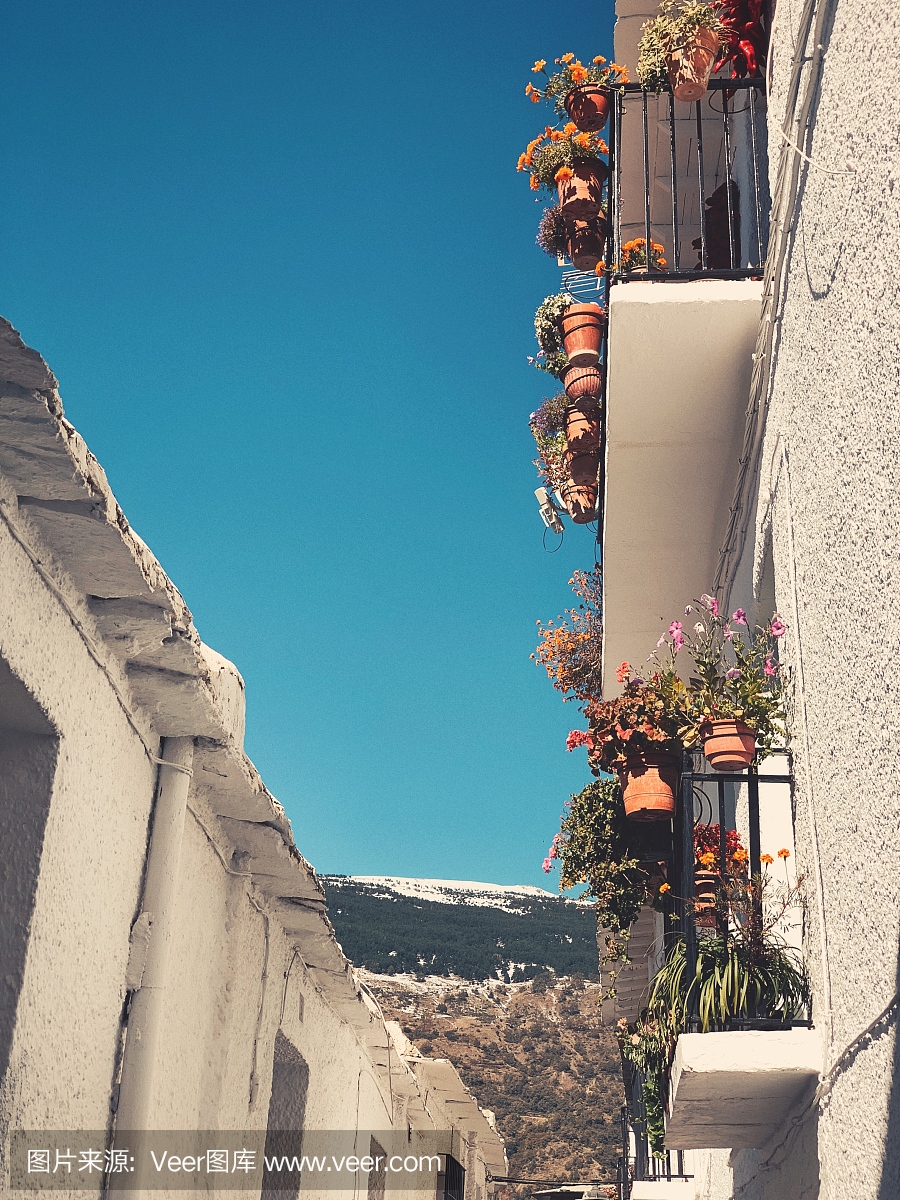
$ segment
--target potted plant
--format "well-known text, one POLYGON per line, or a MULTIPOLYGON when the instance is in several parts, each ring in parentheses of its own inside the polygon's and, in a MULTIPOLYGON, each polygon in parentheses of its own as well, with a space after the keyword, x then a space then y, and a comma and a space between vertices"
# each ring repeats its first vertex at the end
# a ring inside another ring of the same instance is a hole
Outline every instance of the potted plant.
POLYGON ((543 187, 550 192, 556 192, 563 215, 570 219, 589 220, 597 217, 603 207, 605 182, 609 170, 603 159, 609 149, 597 134, 579 131, 573 122, 569 122, 560 130, 549 127, 530 143, 518 161, 517 170, 529 173, 531 189, 538 190, 543 187))
POLYGON ((778 642, 787 628, 776 612, 765 628, 758 626, 751 638, 744 610, 737 608, 729 619, 720 613, 717 598, 705 594, 685 611, 699 618, 687 632, 681 622, 673 622, 669 629, 670 663, 683 645, 695 664, 689 685, 688 727, 682 732, 688 746, 701 740, 705 756, 714 770, 732 772, 744 770, 756 756, 766 758, 774 745, 784 743, 783 673, 777 657, 778 642))
POLYGON ((608 234, 608 227, 605 210, 601 209, 599 216, 587 221, 574 220, 565 217, 557 204, 545 210, 539 225, 537 243, 546 253, 558 259, 568 257, 577 270, 589 272, 595 270, 597 263, 602 259, 608 234))
MULTIPOLYGON (((624 243, 622 247, 622 257, 619 270, 625 271, 637 276, 647 276, 649 272, 645 238, 637 238, 624 243)), ((650 258, 650 265, 654 270, 665 274, 666 260, 663 256, 664 252, 664 245, 651 241, 650 258)))
POLYGON ((710 74, 719 51, 724 27, 714 6, 701 0, 663 0, 659 8, 659 14, 644 24, 638 47, 639 55, 637 73, 643 88, 659 92, 669 83, 675 99, 685 102, 697 101, 706 93, 710 74))
POLYGON ((724 889, 724 932, 698 931, 696 970, 691 974, 688 969, 686 940, 680 935, 673 940, 664 965, 652 982, 647 1006, 633 1026, 620 1020, 617 1031, 623 1056, 643 1073, 650 1142, 655 1155, 665 1154, 664 1115, 669 1069, 678 1036, 688 1029, 692 1009, 698 1013, 700 1033, 752 1026, 777 1029, 809 1013, 811 992, 808 976, 800 955, 777 934, 775 929, 789 907, 795 906, 802 893, 802 880, 782 892, 775 904, 766 908, 762 902, 769 884, 767 876, 754 875, 752 884, 746 878, 729 880, 724 889))
POLYGON ((631 928, 644 906, 662 907, 658 899, 666 861, 671 856, 671 838, 660 838, 657 825, 633 823, 626 818, 619 781, 615 778, 602 778, 590 784, 566 802, 559 831, 554 837, 542 866, 548 874, 557 862, 560 868, 560 892, 584 883, 588 886, 579 898, 594 900, 598 927, 605 934, 601 965, 611 968, 606 996, 615 994, 615 965, 629 962, 628 945, 631 928))
POLYGON ((582 401, 586 398, 591 398, 598 404, 602 396, 602 376, 599 366, 575 366, 567 365, 559 374, 567 395, 572 402, 582 401))
POLYGON ((566 414, 568 406, 568 397, 564 392, 544 400, 537 410, 531 414, 528 422, 538 450, 538 457, 534 463, 542 480, 553 490, 560 493, 568 480, 568 471, 566 463, 567 440, 566 435, 566 414))
MULTIPOLYGON (((695 858, 693 911, 695 924, 702 928, 715 928, 717 924, 717 904, 722 886, 720 824, 698 824, 694 830, 694 846, 695 858)), ((727 830, 726 834, 725 877, 742 878, 746 872, 746 866, 749 856, 736 830, 727 830)))
POLYGON ((540 350, 537 358, 531 361, 541 369, 560 376, 568 366, 592 366, 598 362, 606 320, 605 310, 598 304, 580 304, 568 292, 545 298, 535 313, 535 330, 540 350))
POLYGON ((536 60, 531 73, 547 75, 547 81, 542 91, 530 83, 525 88, 526 95, 534 102, 545 99, 553 103, 557 115, 561 117, 565 112, 576 125, 579 131, 596 132, 603 129, 608 118, 612 87, 628 82, 627 70, 615 63, 610 63, 602 56, 597 55, 587 67, 571 53, 566 53, 554 61, 560 69, 549 77, 545 70, 546 60, 536 60))
POLYGON ((603 639, 602 606, 603 583, 601 567, 596 566, 590 571, 576 570, 569 582, 579 602, 577 607, 566 610, 565 616, 546 623, 538 622, 539 642, 532 659, 544 667, 555 689, 561 692, 565 701, 578 700, 580 708, 602 693, 602 643, 603 639))
POLYGON ((616 772, 621 780, 626 814, 633 820, 668 820, 674 815, 681 752, 685 748, 679 731, 686 725, 686 687, 672 667, 660 668, 645 678, 634 675, 628 663, 622 663, 617 672, 617 681, 625 685, 623 695, 609 700, 595 699, 586 707, 592 744, 589 757, 592 768, 616 772))

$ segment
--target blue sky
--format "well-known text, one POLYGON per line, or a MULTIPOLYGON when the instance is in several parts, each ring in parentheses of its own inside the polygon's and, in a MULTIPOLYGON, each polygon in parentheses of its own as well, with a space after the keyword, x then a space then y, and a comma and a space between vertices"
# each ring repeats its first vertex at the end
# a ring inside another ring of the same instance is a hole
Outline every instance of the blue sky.
POLYGON ((185 596, 202 638, 236 663, 248 684, 248 752, 290 815, 301 849, 320 870, 548 884, 539 866, 566 796, 588 780, 584 758, 566 755, 563 737, 578 719, 531 660, 537 619, 555 616, 568 604, 570 571, 593 562, 592 534, 570 527, 557 555, 542 551, 527 417, 553 383, 528 367, 534 307, 558 287, 558 267, 533 244, 540 210, 514 162, 550 116, 522 95, 534 58, 611 53, 612 0, 426 6, 405 0, 320 6, 276 0, 156 0, 148 5, 21 1, 6 8, 0 77, 4 234, 0 268, 0 309, 58 375, 67 413, 103 464, 124 510, 185 596))

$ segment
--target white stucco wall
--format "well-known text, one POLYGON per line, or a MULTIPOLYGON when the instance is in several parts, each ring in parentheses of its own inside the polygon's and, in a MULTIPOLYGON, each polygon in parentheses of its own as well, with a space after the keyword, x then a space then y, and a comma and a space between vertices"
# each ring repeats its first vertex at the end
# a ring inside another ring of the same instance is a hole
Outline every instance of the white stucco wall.
MULTIPOLYGON (((697 1196, 773 1200, 777 1197, 886 1200, 900 1195, 900 1080, 895 1033, 900 923, 900 768, 894 748, 900 728, 900 698, 896 684, 900 626, 896 597, 900 588, 900 352, 900 238, 900 94, 895 83, 900 8, 867 0, 837 0, 823 10, 824 66, 812 113, 811 164, 801 170, 776 342, 760 475, 757 541, 746 552, 735 601, 741 602, 753 559, 761 563, 771 542, 776 605, 789 626, 784 649, 791 676, 790 742, 796 758, 796 866, 807 878, 808 905, 804 945, 814 989, 814 1018, 825 1042, 825 1077, 818 1101, 761 1152, 717 1152, 705 1158, 697 1196)), ((777 6, 769 148, 776 163, 779 140, 771 125, 783 112, 786 77, 801 6, 777 6)))

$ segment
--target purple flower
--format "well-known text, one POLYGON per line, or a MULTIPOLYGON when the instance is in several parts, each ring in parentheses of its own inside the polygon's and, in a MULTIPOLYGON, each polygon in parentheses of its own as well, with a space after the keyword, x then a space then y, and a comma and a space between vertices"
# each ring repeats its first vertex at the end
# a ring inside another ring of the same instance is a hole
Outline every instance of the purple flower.
POLYGON ((746 615, 745 611, 739 608, 732 615, 732 620, 737 624, 746 625, 747 623, 746 615))
POLYGON ((632 678, 631 682, 638 685, 643 685, 645 682, 643 678, 637 677, 636 676, 632 678))
POLYGON ((773 616, 770 626, 770 631, 773 637, 778 638, 782 637, 786 631, 786 626, 776 612, 773 616))
POLYGON ((690 614, 693 610, 692 611, 692 606, 689 605, 685 607, 684 614, 686 616, 690 614))
POLYGON ((735 680, 741 678, 742 674, 741 669, 735 667, 728 670, 725 677, 730 680, 735 680))

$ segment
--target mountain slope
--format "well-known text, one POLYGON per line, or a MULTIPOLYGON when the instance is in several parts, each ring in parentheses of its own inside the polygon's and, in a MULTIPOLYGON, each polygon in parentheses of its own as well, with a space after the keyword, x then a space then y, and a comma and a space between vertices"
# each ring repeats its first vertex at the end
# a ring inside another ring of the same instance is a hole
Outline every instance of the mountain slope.
POLYGON ((322 876, 330 917, 346 954, 355 964, 381 974, 410 973, 420 975, 455 976, 471 980, 501 979, 508 982, 529 979, 548 969, 563 977, 580 972, 586 976, 597 976, 596 928, 592 907, 530 887, 512 888, 458 881, 396 879, 388 877, 322 876))

